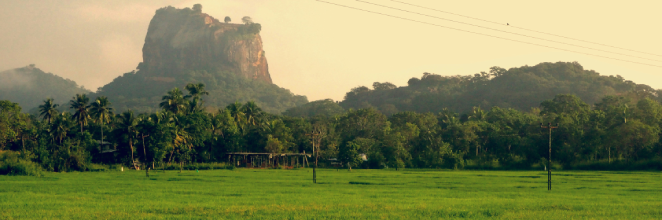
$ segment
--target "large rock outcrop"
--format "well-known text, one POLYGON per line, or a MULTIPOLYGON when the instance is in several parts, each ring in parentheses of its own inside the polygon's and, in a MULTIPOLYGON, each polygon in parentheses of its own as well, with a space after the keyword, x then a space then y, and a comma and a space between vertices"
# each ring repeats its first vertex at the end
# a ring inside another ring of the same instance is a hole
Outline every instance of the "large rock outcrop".
POLYGON ((259 33, 261 26, 255 23, 241 24, 222 23, 213 17, 198 10, 186 9, 177 9, 173 7, 167 7, 157 10, 150 23, 143 50, 143 61, 138 68, 144 72, 147 80, 166 82, 172 82, 178 76, 193 70, 219 70, 228 71, 252 79, 272 83, 267 62, 259 33))

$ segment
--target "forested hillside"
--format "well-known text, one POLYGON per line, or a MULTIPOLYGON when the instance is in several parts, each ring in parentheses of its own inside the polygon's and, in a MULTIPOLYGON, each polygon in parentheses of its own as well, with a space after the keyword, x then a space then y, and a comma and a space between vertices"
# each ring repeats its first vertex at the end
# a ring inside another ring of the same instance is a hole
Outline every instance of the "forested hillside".
POLYGON ((86 94, 91 92, 75 82, 50 73, 47 73, 32 65, 24 67, 0 72, 0 100, 8 100, 20 104, 23 108, 23 110, 27 111, 38 106, 45 98, 52 98, 57 101, 64 102, 72 97, 76 94, 86 94))
POLYGON ((444 109, 466 113, 476 106, 486 109, 496 106, 503 108, 512 108, 528 112, 533 107, 537 107, 542 101, 553 98, 557 94, 574 94, 589 104, 593 104, 601 100, 604 96, 611 95, 640 96, 647 94, 659 94, 656 90, 646 85, 634 83, 626 80, 620 76, 602 76, 593 70, 586 70, 578 63, 556 62, 558 63, 542 63, 535 66, 525 66, 517 68, 505 69, 497 67, 492 67, 489 72, 483 72, 470 76, 444 76, 426 73, 420 78, 413 78, 408 81, 408 86, 397 87, 391 83, 374 83, 372 89, 363 86, 352 89, 340 104, 345 108, 356 108, 374 107, 388 115, 403 111, 428 112, 438 112, 444 109))
POLYGON ((253 101, 258 104, 266 111, 272 113, 281 113, 287 109, 309 102, 305 96, 296 95, 288 90, 266 82, 249 79, 224 70, 192 70, 184 74, 181 74, 166 81, 160 81, 156 82, 152 79, 147 79, 141 71, 126 73, 101 88, 93 97, 106 96, 112 99, 117 109, 121 111, 131 109, 137 112, 151 112, 158 111, 158 105, 165 91, 178 87, 182 88, 189 83, 204 83, 209 94, 205 101, 210 111, 226 106, 231 103, 253 101))

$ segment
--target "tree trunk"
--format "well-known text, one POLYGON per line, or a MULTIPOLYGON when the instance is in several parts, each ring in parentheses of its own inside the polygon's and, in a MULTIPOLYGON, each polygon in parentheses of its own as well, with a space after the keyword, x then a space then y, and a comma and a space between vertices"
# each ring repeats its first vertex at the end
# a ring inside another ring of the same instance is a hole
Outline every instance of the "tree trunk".
POLYGON ((347 162, 349 170, 350 173, 351 171, 351 166, 350 162, 347 162))
POLYGON ((183 169, 183 163, 180 159, 180 173, 182 173, 183 169))
POLYGON ((103 132, 103 119, 101 119, 101 127, 100 125, 101 129, 101 143, 103 147, 103 139, 104 141, 103 132))
MULTIPOLYGON (((142 137, 143 148, 144 152, 144 162, 143 162, 145 165, 146 177, 149 177, 149 169, 146 164, 147 162, 146 155, 146 151, 145 142, 144 140, 145 136, 144 135, 140 136, 142 137)), ((153 167, 153 162, 152 164, 152 169, 153 167)))
POLYGON ((169 156, 168 164, 170 165, 172 161, 172 158, 174 151, 175 150, 171 151, 170 158, 169 156))
POLYGON ((132 161, 134 168, 134 169, 139 170, 139 169, 135 162, 134 155, 134 149, 132 143, 132 139, 129 139, 129 142, 131 150, 132 161))
POLYGON ((608 163, 610 164, 611 163, 610 148, 609 146, 608 151, 608 163))

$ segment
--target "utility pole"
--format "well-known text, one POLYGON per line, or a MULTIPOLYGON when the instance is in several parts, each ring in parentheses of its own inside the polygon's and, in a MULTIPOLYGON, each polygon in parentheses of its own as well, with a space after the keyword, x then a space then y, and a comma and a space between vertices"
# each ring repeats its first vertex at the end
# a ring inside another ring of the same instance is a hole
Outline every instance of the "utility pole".
POLYGON ((315 158, 315 165, 313 168, 313 183, 316 183, 316 170, 318 163, 318 159, 319 149, 316 150, 315 141, 316 143, 315 139, 319 134, 320 133, 315 133, 315 131, 314 131, 309 134, 305 135, 311 137, 311 141, 313 150, 313 155, 315 158))
POLYGON ((551 172, 552 164, 551 157, 552 149, 551 151, 552 139, 552 135, 551 137, 552 131, 553 129, 557 129, 559 126, 557 122, 556 126, 552 126, 549 122, 547 126, 543 126, 542 122, 540 125, 542 129, 549 129, 549 145, 548 164, 548 169, 547 167, 548 173, 548 191, 551 191, 551 172))

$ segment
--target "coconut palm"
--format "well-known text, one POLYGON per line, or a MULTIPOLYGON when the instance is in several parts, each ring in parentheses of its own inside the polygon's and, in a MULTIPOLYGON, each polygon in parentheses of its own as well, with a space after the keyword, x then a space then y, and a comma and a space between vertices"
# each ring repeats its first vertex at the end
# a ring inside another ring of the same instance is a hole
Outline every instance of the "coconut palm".
POLYGON ((242 105, 238 102, 234 102, 236 103, 231 104, 226 107, 226 110, 229 111, 230 114, 235 121, 235 123, 239 126, 241 126, 243 124, 244 118, 244 113, 242 110, 242 105))
POLYGON ((156 127, 152 120, 152 118, 148 115, 144 114, 140 114, 137 118, 137 124, 136 129, 138 134, 137 138, 141 138, 142 142, 143 150, 143 160, 144 160, 146 176, 149 177, 149 168, 147 168, 147 162, 148 164, 147 156, 147 152, 146 148, 145 139, 146 137, 150 137, 151 133, 154 132, 155 127, 156 127))
POLYGON ((69 120, 70 116, 69 113, 64 112, 60 115, 55 116, 53 121, 50 126, 51 127, 50 131, 50 135, 54 138, 59 139, 59 144, 62 144, 63 139, 66 137, 70 129, 73 125, 71 121, 69 120))
POLYGON ((205 85, 202 83, 195 84, 189 83, 191 84, 186 84, 188 85, 184 88, 190 93, 183 98, 187 99, 191 99, 192 98, 194 100, 201 99, 201 96, 204 95, 209 95, 209 91, 208 93, 205 89, 205 85))
POLYGON ((254 126, 258 124, 259 124, 258 118, 262 115, 262 110, 252 101, 250 101, 248 102, 242 106, 241 111, 244 113, 245 117, 247 123, 254 126))
POLYGON ((186 101, 182 92, 182 91, 177 88, 175 88, 169 91, 168 90, 167 95, 166 95, 162 97, 162 102, 158 105, 163 109, 169 111, 176 114, 180 113, 184 110, 186 109, 187 105, 186 101))
POLYGON ((88 105, 89 101, 89 98, 84 94, 78 94, 69 102, 71 110, 72 109, 74 109, 75 113, 72 117, 77 121, 80 126, 81 130, 81 134, 83 131, 83 126, 87 125, 88 123, 87 122, 90 117, 89 114, 89 110, 90 106, 88 105))
POLYGON ((191 114, 195 113, 202 112, 204 108, 203 109, 202 101, 201 101, 197 99, 193 99, 193 100, 186 102, 188 103, 187 106, 186 111, 187 109, 187 114, 191 114))
POLYGON ((127 140, 131 150, 131 156, 132 162, 135 161, 134 156, 134 150, 133 145, 134 141, 138 135, 138 131, 137 128, 138 124, 138 120, 134 115, 133 111, 129 110, 117 116, 117 129, 114 131, 118 133, 116 134, 123 139, 127 140))
POLYGON ((90 111, 93 118, 100 124, 101 130, 101 143, 103 144, 104 137, 103 134, 103 130, 105 123, 105 122, 109 122, 114 110, 110 105, 111 105, 110 101, 104 96, 99 96, 90 106, 90 111))
POLYGON ((58 104, 54 104, 54 100, 51 98, 47 98, 49 99, 44 100, 44 104, 39 106, 40 114, 40 116, 42 116, 44 120, 48 120, 49 125, 50 124, 53 117, 54 117, 58 114, 58 110, 56 109, 60 106, 58 104))

